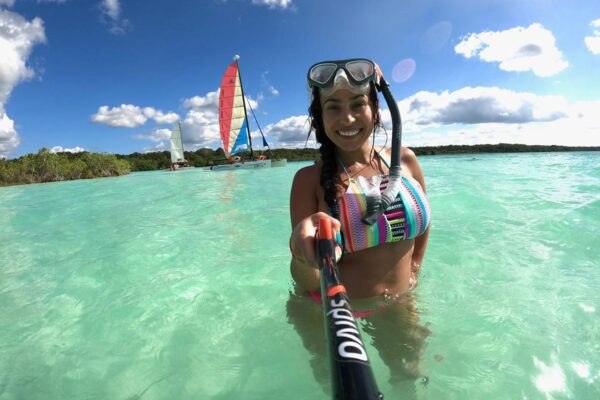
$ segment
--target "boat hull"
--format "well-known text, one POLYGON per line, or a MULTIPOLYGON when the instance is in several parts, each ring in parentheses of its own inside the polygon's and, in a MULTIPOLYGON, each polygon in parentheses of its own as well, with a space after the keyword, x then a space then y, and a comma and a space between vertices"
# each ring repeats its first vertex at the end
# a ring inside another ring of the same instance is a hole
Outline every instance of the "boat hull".
POLYGON ((271 160, 258 160, 256 161, 251 161, 228 164, 215 165, 209 170, 216 171, 243 169, 271 168, 271 160))
POLYGON ((271 162, 271 167, 283 167, 287 166, 287 159, 272 159, 271 162))

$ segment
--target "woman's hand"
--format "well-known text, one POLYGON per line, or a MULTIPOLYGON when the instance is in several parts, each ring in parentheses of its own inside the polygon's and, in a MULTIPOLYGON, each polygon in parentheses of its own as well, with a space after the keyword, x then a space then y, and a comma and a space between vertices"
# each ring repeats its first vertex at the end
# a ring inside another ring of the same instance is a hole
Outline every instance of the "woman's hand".
MULTIPOLYGON (((317 212, 301 220, 294 228, 290 240, 290 249, 292 253, 292 257, 297 261, 307 266, 318 268, 315 250, 317 229, 321 218, 325 217, 330 219, 332 223, 332 230, 335 235, 340 231, 341 227, 340 222, 336 219, 323 212, 317 212)), ((342 251, 336 241, 336 258, 340 258, 342 251)))

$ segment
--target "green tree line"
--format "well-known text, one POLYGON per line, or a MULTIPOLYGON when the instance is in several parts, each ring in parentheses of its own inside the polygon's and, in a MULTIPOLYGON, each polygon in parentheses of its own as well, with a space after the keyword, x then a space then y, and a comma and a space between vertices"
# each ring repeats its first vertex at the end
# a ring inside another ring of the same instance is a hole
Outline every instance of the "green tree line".
MULTIPOLYGON (((134 153, 127 155, 100 154, 88 152, 74 153, 50 153, 48 149, 42 148, 35 154, 28 154, 17 159, 5 160, 0 157, 0 185, 9 185, 58 181, 123 175, 131 172, 167 169, 171 166, 170 151, 144 153, 134 153)), ((411 148, 417 155, 432 155, 455 154, 534 152, 591 151, 600 151, 600 147, 581 147, 510 144, 457 145, 415 147, 411 148)), ((306 148, 304 149, 273 149, 269 151, 253 151, 254 158, 263 155, 271 159, 286 159, 291 162, 298 161, 314 161, 320 157, 318 149, 306 148)), ((191 166, 200 167, 227 162, 223 149, 215 149, 204 148, 193 152, 185 152, 184 156, 191 166)), ((250 159, 250 152, 237 153, 242 159, 250 159)))
POLYGON ((59 181, 124 175, 131 172, 131 167, 127 161, 121 160, 112 154, 101 154, 88 152, 74 153, 50 153, 47 148, 42 148, 35 154, 28 154, 16 159, 6 160, 0 158, 0 185, 9 185, 50 182, 59 181))
POLYGON ((428 146, 410 148, 418 155, 432 155, 455 154, 493 153, 537 152, 556 152, 579 151, 600 151, 600 147, 567 146, 549 145, 535 145, 513 144, 501 143, 499 144, 462 145, 428 146))
MULTIPOLYGON (((167 169, 171 166, 170 151, 162 151, 164 152, 140 153, 134 153, 127 155, 116 155, 120 159, 129 162, 132 171, 142 171, 167 169)), ((208 148, 203 148, 193 152, 184 151, 184 156, 190 166, 197 167, 204 167, 213 164, 217 164, 228 163, 222 147, 215 150, 208 148)), ((256 159, 258 156, 263 155, 271 159, 281 159, 285 158, 289 161, 297 161, 316 160, 319 156, 318 150, 312 149, 274 149, 270 151, 254 151, 252 156, 256 159)), ((235 154, 245 160, 250 159, 250 152, 243 152, 235 154)))
MULTIPOLYGON (((463 145, 430 146, 420 147, 411 147, 415 154, 422 155, 461 154, 484 153, 542 152, 581 151, 600 151, 600 147, 573 147, 552 145, 548 146, 538 145, 506 144, 463 145)), ((169 151, 148 153, 135 153, 128 155, 117 155, 118 159, 129 161, 132 171, 142 171, 164 169, 168 169, 171 163, 169 151)), ((254 151, 253 155, 255 159, 261 154, 271 159, 286 159, 291 162, 298 161, 313 161, 319 159, 320 155, 319 150, 310 148, 300 149, 282 149, 262 151, 254 151)), ((193 152, 184 152, 184 157, 192 167, 204 167, 213 164, 228 163, 222 148, 215 150, 208 148, 204 148, 193 152)), ((250 152, 243 152, 235 154, 245 160, 250 159, 250 152)))

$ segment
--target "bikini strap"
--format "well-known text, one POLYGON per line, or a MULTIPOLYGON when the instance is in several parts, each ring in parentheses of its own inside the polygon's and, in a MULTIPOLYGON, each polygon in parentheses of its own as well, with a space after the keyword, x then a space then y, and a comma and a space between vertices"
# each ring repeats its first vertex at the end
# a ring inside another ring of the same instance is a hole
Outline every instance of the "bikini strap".
POLYGON ((390 167, 385 157, 376 150, 374 149, 375 154, 378 156, 388 169, 388 171, 390 167))
POLYGON ((347 176, 350 183, 351 179, 351 178, 344 164, 337 153, 336 154, 336 158, 338 162, 338 163, 343 169, 343 170, 347 176))
MULTIPOLYGON (((347 176, 349 181, 351 181, 351 177, 346 168, 344 164, 337 153, 336 154, 336 158, 337 160, 339 165, 340 165, 347 176)), ((378 156, 388 169, 389 171, 390 167, 390 166, 388 162, 385 157, 380 154, 377 150, 373 149, 374 153, 378 156)))
MULTIPOLYGON (((388 172, 390 168, 390 164, 389 164, 387 159, 380 153, 378 151, 374 150, 374 151, 379 157, 388 169, 388 172)), ((399 167, 402 169, 402 166, 399 167)))

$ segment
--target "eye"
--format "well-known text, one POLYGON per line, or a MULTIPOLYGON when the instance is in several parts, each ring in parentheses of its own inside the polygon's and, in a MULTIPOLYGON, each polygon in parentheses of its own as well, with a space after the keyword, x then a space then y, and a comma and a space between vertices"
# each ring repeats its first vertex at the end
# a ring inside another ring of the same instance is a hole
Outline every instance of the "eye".
POLYGON ((354 103, 353 103, 352 107, 356 109, 359 109, 363 108, 367 106, 367 102, 363 100, 361 100, 354 103))

